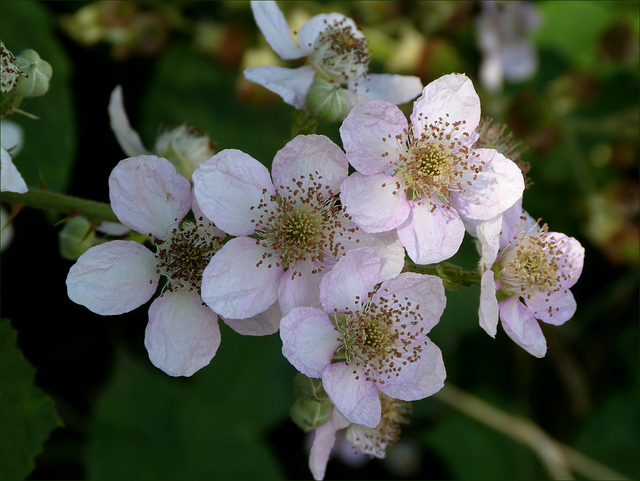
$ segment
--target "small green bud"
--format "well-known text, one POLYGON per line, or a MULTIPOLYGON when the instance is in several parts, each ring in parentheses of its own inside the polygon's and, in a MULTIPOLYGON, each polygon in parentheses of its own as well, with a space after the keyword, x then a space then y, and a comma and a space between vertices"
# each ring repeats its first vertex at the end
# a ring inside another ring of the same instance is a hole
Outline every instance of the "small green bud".
POLYGON ((36 51, 30 49, 24 51, 16 57, 16 64, 24 74, 19 78, 15 88, 15 93, 24 98, 42 96, 49 90, 49 82, 52 76, 52 68, 49 63, 41 59, 39 55, 36 51))
POLYGON ((332 405, 328 399, 324 402, 319 402, 308 399, 298 398, 293 405, 290 411, 290 415, 293 421, 305 432, 319 427, 325 424, 328 420, 331 413, 332 405))
POLYGON ((77 216, 67 221, 62 229, 59 233, 59 237, 60 255, 67 260, 75 260, 91 247, 99 243, 94 232, 88 233, 91 227, 91 223, 83 217, 77 216))
POLYGON ((296 398, 301 398, 318 402, 324 402, 328 400, 328 396, 324 390, 321 379, 314 378, 310 378, 299 372, 298 371, 294 379, 294 385, 296 398))
POLYGON ((348 114, 350 110, 346 96, 346 92, 337 85, 320 78, 316 77, 310 86, 306 98, 306 103, 308 111, 318 120, 322 122, 334 122, 343 120, 348 114))

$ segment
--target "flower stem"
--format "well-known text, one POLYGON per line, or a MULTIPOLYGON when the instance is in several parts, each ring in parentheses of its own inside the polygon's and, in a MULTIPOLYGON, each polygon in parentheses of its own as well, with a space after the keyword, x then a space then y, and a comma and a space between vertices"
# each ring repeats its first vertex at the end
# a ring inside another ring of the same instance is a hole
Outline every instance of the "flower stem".
POLYGON ((468 287, 480 284, 480 273, 477 271, 465 271, 460 266, 447 262, 442 262, 437 264, 423 265, 416 264, 409 260, 405 264, 406 271, 424 274, 436 275, 442 279, 444 286, 447 290, 456 290, 462 287, 468 287))
POLYGON ((22 194, 11 192, 0 192, 0 201, 9 203, 18 204, 45 209, 49 209, 73 215, 81 214, 91 220, 116 222, 120 222, 108 204, 52 192, 32 189, 29 192, 22 194))

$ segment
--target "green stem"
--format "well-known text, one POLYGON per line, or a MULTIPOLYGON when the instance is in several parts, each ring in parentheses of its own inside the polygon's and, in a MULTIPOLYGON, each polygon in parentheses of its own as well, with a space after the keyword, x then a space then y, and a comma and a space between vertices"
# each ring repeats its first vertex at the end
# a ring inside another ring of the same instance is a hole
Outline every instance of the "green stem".
POLYGON ((81 214, 91 220, 117 222, 119 221, 109 204, 83 199, 53 192, 31 189, 28 193, 21 194, 10 192, 0 192, 0 201, 14 204, 18 204, 45 209, 49 209, 70 214, 81 214))
POLYGON ((468 287, 480 284, 481 274, 477 271, 465 271, 460 266, 447 262, 442 262, 437 264, 423 265, 416 264, 411 261, 407 261, 406 266, 406 271, 439 276, 443 281, 444 287, 448 290, 456 290, 462 287, 468 287))

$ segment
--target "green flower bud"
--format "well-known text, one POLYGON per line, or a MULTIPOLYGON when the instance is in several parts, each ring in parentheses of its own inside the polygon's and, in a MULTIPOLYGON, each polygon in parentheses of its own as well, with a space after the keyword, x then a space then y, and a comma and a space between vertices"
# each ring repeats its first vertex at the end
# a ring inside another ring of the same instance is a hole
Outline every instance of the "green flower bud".
POLYGON ((49 82, 52 76, 52 68, 49 63, 41 59, 39 55, 36 51, 30 49, 22 52, 16 59, 16 64, 20 69, 24 75, 19 78, 14 91, 20 96, 25 98, 42 96, 49 90, 49 82))
POLYGON ((308 111, 318 120, 322 122, 334 122, 343 120, 348 114, 350 110, 346 97, 346 92, 337 85, 316 77, 310 86, 306 98, 306 103, 308 111))
POLYGON ((327 399, 324 403, 302 398, 298 398, 293 405, 290 411, 291 419, 305 432, 319 427, 325 424, 328 420, 331 412, 332 406, 331 402, 327 399))
POLYGON ((321 379, 314 378, 310 378, 298 371, 294 379, 294 385, 296 397, 319 402, 324 402, 328 400, 328 396, 324 390, 321 379))
POLYGON ((88 233, 91 227, 91 223, 83 217, 77 216, 67 221, 62 229, 59 233, 59 237, 60 255, 67 260, 75 260, 91 247, 99 243, 97 237, 93 231, 89 234, 88 233))

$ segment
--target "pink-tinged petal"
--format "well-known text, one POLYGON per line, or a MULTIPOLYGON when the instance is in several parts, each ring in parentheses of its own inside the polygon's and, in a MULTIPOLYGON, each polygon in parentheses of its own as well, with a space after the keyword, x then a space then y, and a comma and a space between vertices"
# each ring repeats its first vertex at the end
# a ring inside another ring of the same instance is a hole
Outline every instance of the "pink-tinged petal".
POLYGON ((404 191, 404 186, 398 179, 383 173, 366 176, 356 172, 346 178, 341 187, 340 199, 345 210, 355 223, 359 225, 365 232, 374 233, 388 231, 396 228, 406 220, 410 212, 410 206, 404 191))
POLYGON ((323 386, 331 401, 344 417, 351 422, 369 427, 376 427, 381 420, 381 405, 376 384, 365 380, 365 376, 361 369, 353 363, 333 363, 325 369, 322 376, 323 386))
POLYGON ((569 237, 564 234, 555 232, 550 232, 545 236, 549 239, 553 238, 555 243, 560 246, 564 267, 562 267, 560 275, 565 275, 566 279, 561 279, 561 284, 564 289, 572 287, 578 280, 582 272, 585 252, 584 248, 575 238, 569 237))
POLYGON ((220 344, 221 338, 217 315, 210 309, 202 304, 202 300, 196 291, 167 291, 153 302, 149 309, 149 320, 145 333, 145 345, 152 363, 166 373, 172 376, 190 376, 210 363, 220 344))
POLYGON ((397 230, 400 239, 411 259, 418 264, 433 264, 449 258, 457 252, 462 242, 465 232, 464 224, 455 210, 439 205, 431 212, 432 207, 427 200, 423 199, 421 205, 415 204, 411 207, 411 212, 407 220, 397 230))
POLYGON ((277 332, 279 328, 280 322, 283 317, 277 302, 265 311, 249 318, 243 319, 228 319, 222 318, 223 321, 236 332, 242 335, 259 336, 271 335, 277 332))
POLYGON ((28 189, 24 180, 19 172, 13 163, 11 156, 5 148, 1 146, 0 163, 0 191, 5 192, 27 193, 28 189))
POLYGON ((521 198, 524 190, 524 181, 521 171, 516 164, 494 149, 475 149, 469 159, 473 165, 482 164, 482 171, 476 175, 468 174, 462 181, 464 192, 451 191, 451 201, 455 208, 463 215, 473 219, 488 220, 504 212, 515 204, 517 200, 521 198), (469 180, 472 185, 465 185, 464 180, 469 180))
POLYGON ((373 249, 365 248, 351 251, 341 258, 331 270, 324 275, 320 284, 320 301, 325 311, 330 313, 337 312, 345 312, 346 310, 357 311, 362 308, 362 304, 379 280, 380 266, 380 259, 373 249))
POLYGON ((500 316, 503 328, 509 337, 517 344, 534 356, 540 358, 545 356, 547 348, 546 341, 538 322, 534 317, 532 312, 520 302, 518 296, 513 296, 499 304, 500 312, 500 316))
POLYGON ((404 103, 416 98, 424 88, 419 77, 387 74, 369 74, 364 77, 350 83, 349 88, 360 94, 374 100, 382 100, 390 103, 396 105, 404 103))
POLYGON ((149 300, 156 291, 160 275, 156 271, 156 256, 148 249, 137 242, 116 240, 93 247, 82 254, 71 268, 66 280, 68 295, 71 300, 100 315, 118 315, 135 309, 149 300))
MULTIPOLYGON (((416 336, 420 330, 421 335, 425 335, 438 323, 446 305, 446 298, 442 280, 435 276, 407 272, 403 273, 392 279, 383 282, 374 295, 372 301, 375 305, 383 297, 387 299, 394 297, 397 303, 394 300, 394 309, 404 309, 421 317, 421 322, 415 326, 416 336)), ((406 328, 411 330, 410 326, 406 328)))
POLYGON ((481 262, 487 269, 491 269, 497 257, 500 245, 500 237, 503 221, 502 215, 499 215, 491 219, 477 222, 476 234, 481 246, 481 262))
POLYGON ((471 81, 467 76, 456 74, 449 74, 441 77, 428 84, 424 89, 422 95, 414 103, 413 113, 410 118, 417 136, 424 131, 425 126, 436 121, 440 118, 449 122, 466 121, 459 128, 459 132, 465 132, 471 134, 475 131, 480 119, 480 101, 471 81))
POLYGON ((535 318, 552 325, 560 325, 572 318, 577 309, 577 304, 573 295, 570 290, 561 290, 549 295, 546 293, 537 293, 530 299, 524 299, 526 305, 532 312, 535 318))
POLYGON ((142 155, 120 161, 113 170, 109 178, 110 201, 112 209, 122 224, 144 235, 150 234, 159 239, 164 239, 168 233, 172 224, 176 224, 189 212, 192 201, 191 185, 187 179, 176 171, 175 167, 166 159, 153 156, 142 155))
POLYGON ((229 319, 247 319, 265 311, 276 302, 278 285, 283 272, 282 267, 276 266, 276 259, 272 258, 263 259, 266 251, 255 239, 244 237, 237 237, 226 243, 213 257, 203 273, 201 293, 203 301, 222 317, 229 319))
POLYGON ((309 377, 320 378, 325 369, 331 364, 332 357, 341 344, 339 340, 340 334, 333 325, 325 312, 320 309, 308 307, 300 307, 294 309, 282 318, 280 325, 280 334, 283 344, 282 353, 296 369, 309 377))
POLYGON ((339 23, 341 28, 349 28, 355 38, 363 38, 364 36, 361 30, 358 29, 354 21, 350 18, 338 13, 330 13, 317 15, 308 20, 300 29, 298 33, 298 43, 300 47, 306 55, 312 52, 315 41, 319 33, 325 30, 335 23, 339 23))
POLYGON ((345 119, 340 129, 340 133, 348 160, 355 169, 362 174, 369 175, 380 173, 385 171, 391 167, 390 161, 397 161, 399 155, 406 151, 404 141, 408 127, 407 119, 398 107, 385 101, 378 100, 356 105, 345 119))
POLYGON ((493 271, 489 269, 483 273, 481 280, 481 288, 479 310, 479 321, 480 325, 490 336, 495 338, 499 317, 499 309, 496 294, 496 288, 493 271))
POLYGON ((256 223, 251 221, 261 214, 255 209, 264 199, 268 200, 275 192, 268 169, 262 164, 248 154, 236 149, 225 149, 203 163, 193 172, 194 191, 197 202, 204 215, 212 221, 219 228, 232 235, 251 235, 255 230, 256 223))
MULTIPOLYGON (((439 391, 443 387, 446 376, 446 372, 441 351, 433 342, 428 341, 427 345, 421 352, 419 359, 414 362, 409 362, 401 367, 396 376, 392 376, 383 383, 378 384, 379 389, 392 398, 407 401, 419 400, 432 395, 439 391)), ((402 362, 401 358, 398 362, 402 362)))
MULTIPOLYGON (((353 234, 349 235, 350 239, 341 238, 340 241, 347 251, 353 250, 359 248, 370 248, 376 251, 381 260, 381 268, 379 278, 379 282, 396 277, 401 272, 404 267, 405 257, 405 250, 395 230, 374 234, 369 234, 360 229, 353 234)), ((350 221, 345 221, 342 226, 347 226, 350 221)))
POLYGON ((322 308, 319 300, 320 288, 320 283, 323 275, 326 271, 318 271, 316 266, 310 262, 296 262, 292 269, 296 272, 295 276, 285 272, 280 281, 278 292, 278 301, 283 314, 287 314, 291 310, 296 307, 313 307, 322 308))
POLYGON ((140 155, 151 154, 144 146, 138 134, 131 126, 125 110, 123 102, 122 89, 119 84, 113 91, 111 95, 108 110, 111 128, 115 135, 119 145, 126 155, 131 157, 140 155))
POLYGON ((275 66, 265 65, 266 66, 251 67, 244 70, 244 74, 247 79, 264 87, 282 97, 285 102, 301 110, 305 109, 307 93, 315 75, 315 71, 312 67, 307 65, 293 69, 275 66))
POLYGON ((533 232, 538 232, 540 229, 537 223, 527 212, 522 209, 522 197, 515 204, 502 214, 502 229, 500 235, 500 250, 504 249, 511 243, 520 236, 520 232, 527 232, 531 230, 533 232))
POLYGON ((262 32, 272 49, 283 59, 296 59, 305 55, 294 40, 288 24, 284 16, 275 1, 252 1, 251 5, 256 23, 262 32))
POLYGON ((340 185, 348 177, 348 163, 344 152, 326 136, 318 135, 299 135, 289 142, 276 153, 272 165, 272 171, 273 183, 280 192, 284 186, 292 190, 307 189, 310 185, 319 184, 330 189, 335 194, 339 193, 340 185), (302 182, 301 186, 297 186, 296 182, 302 182))
POLYGON ((313 442, 311 448, 309 458, 309 468, 315 480, 323 480, 324 478, 328 461, 336 440, 336 428, 328 421, 326 424, 315 429, 313 442))

